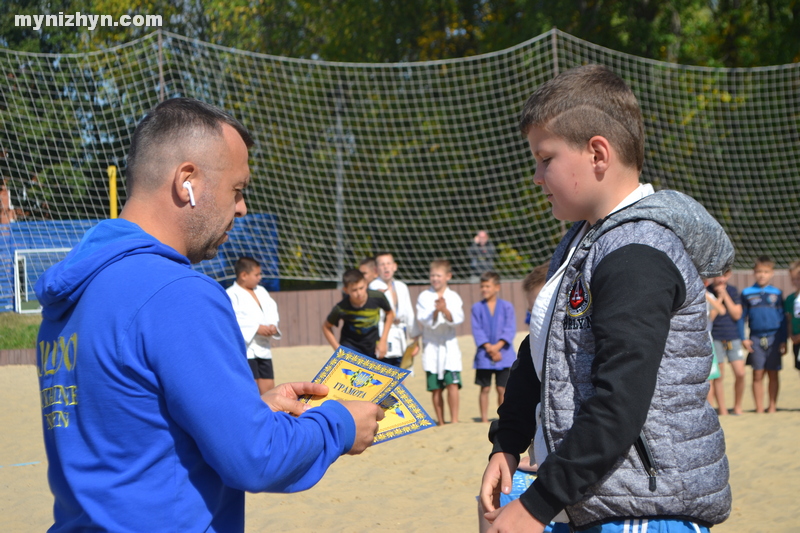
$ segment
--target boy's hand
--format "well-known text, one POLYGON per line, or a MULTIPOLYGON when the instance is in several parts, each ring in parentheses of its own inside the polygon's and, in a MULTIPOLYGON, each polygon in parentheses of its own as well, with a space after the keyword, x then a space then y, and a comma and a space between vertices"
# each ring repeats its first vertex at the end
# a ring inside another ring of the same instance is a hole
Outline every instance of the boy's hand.
POLYGON ((325 385, 307 382, 293 382, 279 385, 261 396, 262 400, 275 412, 285 412, 297 416, 299 416, 311 407, 307 404, 297 401, 299 397, 304 395, 321 396, 325 396, 328 392, 328 387, 325 385))
POLYGON ((352 455, 356 455, 361 453, 367 448, 372 445, 376 434, 378 430, 378 421, 382 420, 385 416, 384 412, 378 405, 365 401, 342 401, 341 404, 347 408, 354 420, 356 427, 356 435, 353 445, 347 454, 352 455))
POLYGON ((378 359, 383 359, 388 351, 388 342, 385 340, 379 340, 376 346, 376 354, 378 359))
POLYGON ((512 479, 513 473, 516 469, 517 463, 513 455, 505 453, 496 453, 492 455, 483 475, 480 492, 480 500, 483 507, 487 512, 495 511, 499 506, 499 496, 501 491, 505 494, 509 494, 511 490, 512 479))
POLYGON ((544 531, 545 525, 540 522, 529 513, 518 499, 502 507, 491 512, 487 512, 484 516, 492 525, 487 533, 520 532, 522 531, 527 532, 539 533, 544 531))
POLYGON ((271 336, 277 334, 277 327, 274 325, 260 325, 257 331, 257 334, 263 336, 271 336))
POLYGON ((785 343, 781 343, 779 346, 779 351, 781 355, 782 355, 786 354, 787 350, 787 344, 785 343))
POLYGON ((742 341, 742 346, 749 352, 747 353, 752 353, 754 352, 753 348, 753 344, 752 340, 748 339, 742 341))
POLYGON ((441 297, 435 301, 435 307, 436 311, 438 311, 444 313, 447 309, 445 298, 441 297))

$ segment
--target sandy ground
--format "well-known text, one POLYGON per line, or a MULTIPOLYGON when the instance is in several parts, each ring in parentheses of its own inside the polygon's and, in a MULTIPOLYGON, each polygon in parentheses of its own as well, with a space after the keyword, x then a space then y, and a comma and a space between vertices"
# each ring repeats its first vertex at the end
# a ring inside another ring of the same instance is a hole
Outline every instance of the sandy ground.
MULTIPOLYGON (((287 495, 253 494, 247 496, 247 531, 345 532, 388 531, 430 531, 459 532, 477 530, 475 497, 490 447, 486 436, 488 425, 478 422, 478 391, 471 366, 473 347, 471 337, 460 338, 464 359, 464 387, 461 392, 460 423, 430 429, 380 444, 357 457, 342 456, 318 485, 305 493, 287 495)), ((800 377, 786 355, 782 375, 778 414, 755 415, 748 376, 744 415, 722 417, 726 437, 734 501, 730 519, 713 530, 718 533, 800 531, 800 427, 800 377)), ((0 532, 44 531, 51 522, 53 501, 46 482, 46 460, 41 439, 41 422, 38 405, 36 371, 33 366, 0 366, 0 418, 3 430, 0 434, 0 532)), ((331 354, 330 347, 278 348, 274 356, 278 382, 311 379, 331 354)), ((425 392, 423 374, 418 361, 415 375, 406 379, 407 387, 431 413, 430 393, 425 392)), ((732 375, 727 373, 728 404, 732 403, 732 375)), ((490 413, 496 408, 496 398, 491 398, 490 413)))

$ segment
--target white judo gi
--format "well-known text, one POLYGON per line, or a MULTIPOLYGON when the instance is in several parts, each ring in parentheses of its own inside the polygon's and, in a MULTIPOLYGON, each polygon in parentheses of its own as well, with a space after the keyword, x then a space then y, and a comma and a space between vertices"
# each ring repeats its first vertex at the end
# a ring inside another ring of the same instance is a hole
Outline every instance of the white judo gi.
MULTIPOLYGON (((402 357, 408 344, 408 337, 416 337, 419 333, 416 326, 414 308, 412 304, 408 287, 405 283, 397 280, 392 280, 392 286, 397 298, 397 305, 393 300, 388 291, 388 284, 379 278, 375 278, 369 285, 370 289, 383 292, 395 313, 395 321, 392 325, 387 339, 388 347, 386 357, 402 357)), ((383 335, 384 323, 383 314, 379 326, 379 334, 383 335)))
POLYGON ((446 288, 443 295, 447 307, 452 317, 452 321, 447 321, 442 313, 438 313, 435 322, 433 316, 438 295, 431 287, 419 294, 416 308, 417 319, 422 329, 423 353, 422 351, 423 369, 437 375, 439 379, 443 379, 445 371, 462 371, 462 357, 456 336, 456 327, 464 321, 463 303, 459 295, 451 289, 446 288))
POLYGON ((281 339, 281 333, 279 329, 277 334, 270 336, 257 335, 257 331, 260 325, 274 325, 278 328, 279 318, 277 304, 269 295, 268 291, 259 285, 254 289, 258 303, 245 288, 234 282, 234 284, 226 290, 231 300, 236 317, 247 348, 247 359, 271 359, 271 339, 281 339))

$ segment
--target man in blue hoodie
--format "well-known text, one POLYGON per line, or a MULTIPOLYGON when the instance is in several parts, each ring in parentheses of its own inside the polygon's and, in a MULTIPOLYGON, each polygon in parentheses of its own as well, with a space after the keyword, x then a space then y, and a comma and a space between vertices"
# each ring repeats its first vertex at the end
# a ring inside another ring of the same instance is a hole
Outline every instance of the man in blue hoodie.
POLYGON ((159 104, 136 128, 128 157, 127 183, 129 197, 120 219, 103 221, 88 232, 65 260, 48 270, 35 287, 44 309, 37 350, 49 482, 55 497, 53 531, 101 530, 114 531, 244 531, 244 491, 292 492, 311 488, 342 453, 360 454, 373 440, 382 411, 369 402, 328 402, 307 411, 297 398, 301 394, 326 394, 326 387, 309 383, 286 384, 259 397, 246 361, 245 348, 230 301, 219 283, 191 269, 189 264, 214 257, 235 220, 247 212, 242 192, 249 183, 248 148, 254 142, 241 124, 215 107, 190 99, 172 99, 159 104))

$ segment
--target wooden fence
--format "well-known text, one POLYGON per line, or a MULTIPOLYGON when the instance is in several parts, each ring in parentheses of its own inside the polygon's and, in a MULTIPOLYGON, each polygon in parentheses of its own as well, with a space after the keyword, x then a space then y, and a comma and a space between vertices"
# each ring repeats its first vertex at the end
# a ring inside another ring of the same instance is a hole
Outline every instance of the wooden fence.
MULTIPOLYGON (((280 325, 283 335, 282 339, 273 343, 275 347, 286 346, 323 345, 328 344, 322 333, 322 324, 332 308, 341 298, 342 294, 338 289, 325 290, 273 292, 271 296, 277 301, 280 317, 280 325)), ((527 327, 524 322, 526 306, 525 298, 520 281, 502 282, 500 297, 511 302, 516 310, 517 331, 526 331, 527 327)), ((471 335, 470 310, 473 304, 481 299, 479 284, 454 284, 450 287, 460 295, 464 303, 465 321, 457 329, 457 335, 471 335)), ((35 364, 36 358, 35 349, 0 350, 0 366, 11 364, 35 364)), ((751 271, 735 271, 730 282, 740 289, 751 285, 755 282, 751 271)), ((786 294, 793 290, 789 278, 788 272, 784 270, 777 270, 772 283, 786 294)), ((412 302, 416 302, 417 296, 428 286, 409 286, 412 302)))

